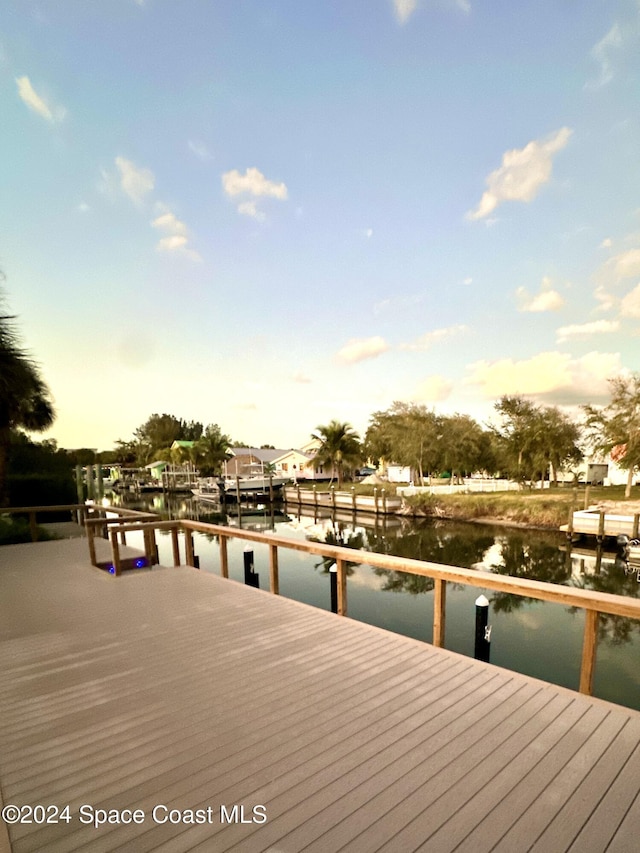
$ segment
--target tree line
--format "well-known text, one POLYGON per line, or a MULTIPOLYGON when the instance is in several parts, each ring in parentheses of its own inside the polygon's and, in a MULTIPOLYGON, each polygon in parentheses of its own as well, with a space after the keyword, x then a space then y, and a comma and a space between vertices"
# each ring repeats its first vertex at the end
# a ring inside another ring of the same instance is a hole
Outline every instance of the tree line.
MULTIPOLYGON (((317 427, 312 436, 317 439, 318 449, 312 464, 328 467, 339 482, 367 460, 410 466, 418 483, 445 474, 456 480, 478 471, 531 483, 547 477, 555 483, 561 470, 577 473, 586 448, 609 454, 628 472, 627 496, 635 473, 640 467, 640 373, 617 376, 610 380, 611 399, 605 407, 582 406, 584 418, 579 424, 556 406, 539 406, 521 395, 504 395, 495 405, 496 423, 482 425, 466 414, 443 415, 417 403, 395 402, 388 410, 374 412, 362 439, 349 423, 335 420, 317 427)), ((55 414, 49 391, 31 355, 21 345, 13 316, 0 310, 0 506, 7 503, 6 485, 11 445, 20 446, 23 460, 28 456, 30 442, 23 433, 46 430, 53 422, 55 414)), ((189 421, 167 414, 153 414, 134 431, 132 440, 118 440, 114 450, 101 454, 98 461, 91 450, 66 452, 66 458, 74 464, 123 462, 142 466, 159 459, 177 462, 192 461, 206 477, 220 471, 230 446, 247 446, 246 442, 234 441, 218 425, 189 421), (176 441, 190 444, 173 446, 176 441)), ((40 462, 48 453, 58 466, 62 452, 54 442, 45 442, 38 451, 40 462)))

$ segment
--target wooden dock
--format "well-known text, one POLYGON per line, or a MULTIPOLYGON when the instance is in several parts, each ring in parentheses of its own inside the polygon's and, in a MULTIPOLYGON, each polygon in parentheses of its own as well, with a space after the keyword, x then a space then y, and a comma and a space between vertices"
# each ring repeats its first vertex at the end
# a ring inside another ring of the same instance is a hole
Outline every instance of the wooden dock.
POLYGON ((289 486, 282 489, 286 504, 310 506, 317 508, 329 508, 335 510, 350 510, 354 512, 372 513, 376 515, 396 514, 402 509, 403 499, 393 494, 389 495, 384 488, 374 490, 374 495, 366 495, 356 494, 355 490, 350 491, 324 490, 312 488, 302 488, 298 486, 289 486))
POLYGON ((67 540, 0 548, 0 787, 5 805, 69 807, 70 822, 0 825, 0 851, 91 851, 242 853, 466 851, 624 853, 637 849, 640 832, 640 713, 585 696, 187 567, 142 570, 113 577, 89 565, 86 540, 67 540), (123 821, 136 809, 141 822, 91 824, 100 809, 123 821))
POLYGON ((592 508, 571 513, 569 524, 560 526, 560 530, 570 535, 579 535, 594 536, 599 541, 609 538, 614 538, 620 535, 625 535, 631 538, 638 538, 640 515, 628 515, 606 512, 597 507, 592 508))

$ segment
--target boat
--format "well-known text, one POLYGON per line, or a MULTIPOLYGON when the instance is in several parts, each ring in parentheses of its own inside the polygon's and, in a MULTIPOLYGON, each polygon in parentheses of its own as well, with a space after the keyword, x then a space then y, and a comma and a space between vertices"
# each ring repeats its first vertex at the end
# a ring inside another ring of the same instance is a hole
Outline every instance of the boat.
POLYGON ((619 535, 617 538, 617 544, 621 557, 628 562, 640 562, 640 539, 635 538, 631 539, 625 535, 619 535))
POLYGON ((200 480, 195 488, 191 488, 191 492, 197 500, 209 503, 219 504, 221 500, 221 489, 217 481, 210 479, 208 480, 200 480))

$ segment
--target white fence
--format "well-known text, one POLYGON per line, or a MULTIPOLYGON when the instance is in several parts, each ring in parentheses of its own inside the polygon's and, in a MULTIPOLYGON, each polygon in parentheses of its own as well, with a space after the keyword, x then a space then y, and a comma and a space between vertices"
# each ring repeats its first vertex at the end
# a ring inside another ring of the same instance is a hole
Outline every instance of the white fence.
POLYGON ((406 497, 419 494, 428 493, 436 495, 449 494, 463 494, 479 492, 518 491, 521 487, 518 483, 504 479, 471 479, 465 479, 462 484, 449 483, 441 485, 396 487, 396 494, 406 497))

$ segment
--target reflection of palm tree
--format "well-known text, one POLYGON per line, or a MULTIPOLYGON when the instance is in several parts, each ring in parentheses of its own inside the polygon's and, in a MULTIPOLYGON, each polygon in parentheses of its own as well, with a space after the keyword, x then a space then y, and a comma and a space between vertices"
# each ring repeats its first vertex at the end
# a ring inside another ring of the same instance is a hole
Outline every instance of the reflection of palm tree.
POLYGON ((6 487, 6 473, 11 430, 17 428, 22 428, 28 431, 41 431, 47 429, 54 421, 54 412, 48 388, 42 379, 36 366, 29 356, 19 345, 16 334, 11 322, 13 318, 5 315, 0 317, 0 505, 6 505, 7 500, 6 487))
MULTIPOLYGON (((359 531, 347 531, 344 525, 333 521, 333 530, 328 530, 325 535, 323 540, 326 544, 362 550, 365 546, 363 533, 359 531)), ((331 557, 322 557, 320 561, 313 566, 317 569, 321 567, 324 574, 328 573, 335 560, 331 557)), ((346 561, 346 568, 347 576, 351 576, 354 571, 354 567, 359 564, 354 561, 346 561)), ((322 541, 317 538, 311 537, 311 541, 322 541)))
POLYGON ((339 487, 342 487, 345 467, 356 466, 362 458, 359 436, 349 423, 333 420, 327 425, 318 427, 312 437, 321 443, 311 463, 315 469, 327 466, 331 466, 331 482, 336 473, 339 487))

